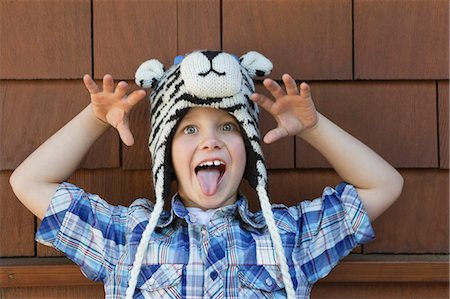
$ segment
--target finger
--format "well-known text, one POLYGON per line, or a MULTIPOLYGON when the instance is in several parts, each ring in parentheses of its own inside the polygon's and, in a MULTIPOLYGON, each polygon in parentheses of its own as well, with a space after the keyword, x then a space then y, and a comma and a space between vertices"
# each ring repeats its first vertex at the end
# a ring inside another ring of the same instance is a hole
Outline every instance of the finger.
POLYGON ((117 86, 115 92, 115 93, 119 98, 123 98, 126 94, 128 90, 128 84, 124 81, 120 81, 117 86))
POLYGON ((145 90, 137 90, 133 92, 127 97, 127 101, 129 105, 133 106, 140 102, 144 97, 145 99, 146 94, 145 90))
POLYGON ((86 74, 85 74, 83 78, 83 81, 90 94, 94 94, 100 91, 97 85, 90 75, 86 74))
POLYGON ((282 77, 282 79, 285 85, 286 89, 288 95, 299 95, 299 92, 295 81, 290 75, 286 74, 285 73, 282 77))
POLYGON ((269 112, 271 112, 272 107, 274 104, 274 102, 272 100, 265 96, 257 93, 253 93, 255 94, 252 94, 251 99, 261 107, 269 112))
POLYGON ((108 74, 106 74, 103 78, 103 91, 108 92, 114 92, 114 81, 112 76, 108 74))
POLYGON ((134 143, 134 138, 129 128, 128 122, 126 121, 127 122, 122 122, 118 124, 117 129, 119 133, 119 135, 124 144, 128 146, 132 146, 134 143))
POLYGON ((303 82, 302 84, 301 82, 300 89, 300 95, 303 97, 310 97, 311 95, 311 93, 309 85, 303 82))
POLYGON ((272 95, 276 98, 279 98, 287 94, 283 90, 278 83, 271 79, 266 79, 263 81, 263 85, 267 88, 266 89, 270 91, 272 95))
POLYGON ((277 127, 277 128, 270 130, 264 137, 264 139, 263 139, 266 144, 269 144, 274 142, 280 139, 289 135, 287 131, 283 128, 281 127, 277 127))

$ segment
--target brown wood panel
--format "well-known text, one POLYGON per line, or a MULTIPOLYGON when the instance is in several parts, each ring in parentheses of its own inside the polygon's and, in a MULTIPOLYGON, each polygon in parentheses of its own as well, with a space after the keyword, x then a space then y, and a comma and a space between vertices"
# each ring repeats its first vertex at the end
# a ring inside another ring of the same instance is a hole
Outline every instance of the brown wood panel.
POLYGON ((39 1, 0 1, 0 51, 1 55, 0 64, 0 78, 5 79, 66 78, 81 78, 83 74, 91 72, 91 12, 89 0, 73 0, 69 1, 47 0, 39 1))
MULTIPOLYGON (((260 124, 261 140, 261 144, 268 168, 273 169, 294 168, 295 164, 294 137, 287 137, 280 140, 274 143, 270 144, 264 143, 263 138, 266 133, 277 126, 276 120, 267 112, 264 109, 260 108, 260 124)), ((267 91, 262 84, 256 84, 256 92, 267 96, 271 98, 270 92, 267 91)))
POLYGON ((449 2, 445 0, 382 0, 378 1, 354 0, 354 26, 355 78, 360 79, 444 79, 449 78, 449 2))
POLYGON ((195 50, 208 49, 220 49, 221 45, 221 26, 220 22, 221 18, 221 13, 220 0, 179 0, 177 3, 177 8, 178 48, 178 54, 181 55, 195 50))
POLYGON ((177 0, 133 0, 129 1, 101 0, 93 0, 94 28, 94 76, 101 79, 105 73, 112 74, 115 79, 134 79, 135 72, 142 62, 154 58, 160 60, 166 67, 172 64, 177 48, 177 0))
POLYGON ((387 299, 385 298, 394 299, 443 299, 448 298, 449 288, 448 283, 444 282, 436 283, 421 282, 407 283, 334 283, 320 283, 320 282, 314 286, 311 293, 311 299, 323 299, 327 298, 338 299, 342 298, 343 299, 387 299))
MULTIPOLYGON (((81 111, 89 102, 89 95, 81 81, 62 81, 58 80, 44 81, 8 81, 1 81, 0 90, 0 104, 3 108, 1 117, 0 136, 3 141, 0 146, 0 169, 14 169, 43 142, 81 111)), ((119 167, 119 143, 117 133, 111 129, 99 139, 88 153, 81 167, 89 168, 108 167, 119 167)))
MULTIPOLYGON (((268 172, 269 190, 268 188, 270 198, 272 203, 280 203, 289 206, 295 205, 304 200, 311 200, 321 196, 324 188, 327 186, 336 186, 341 180, 333 170, 304 170, 292 169, 290 170, 271 170, 268 172)), ((256 194, 250 187, 247 182, 243 182, 240 187, 241 192, 246 195, 249 200, 249 206, 253 211, 260 210, 259 202, 256 194)))
MULTIPOLYGON (((97 170, 79 170, 67 180, 78 186, 87 192, 98 195, 109 203, 115 205, 129 206, 136 198, 146 198, 153 199, 153 192, 152 181, 150 171, 145 170, 133 171, 126 171, 119 169, 101 169, 97 170)), ((37 243, 37 256, 62 256, 57 250, 37 243)))
POLYGON ((68 299, 100 299, 104 298, 105 294, 103 288, 103 286, 99 285, 93 286, 81 286, 59 287, 42 287, 20 288, 4 288, 0 289, 0 298, 5 299, 18 299, 16 298, 25 299, 39 299, 43 298, 48 299, 57 299, 61 298, 68 299))
POLYGON ((127 146, 122 143, 122 165, 123 169, 151 169, 151 162, 149 148, 148 148, 150 129, 150 102, 149 97, 152 89, 147 89, 147 98, 141 101, 133 110, 130 114, 130 128, 135 139, 135 144, 130 147, 127 146))
POLYGON ((273 78, 280 78, 285 71, 296 78, 305 80, 320 79, 352 79, 352 2, 347 0, 295 0, 281 1, 235 0, 222 0, 223 9, 222 30, 223 49, 240 56, 248 51, 255 50, 267 56, 274 64, 273 78))
MULTIPOLYGON (((394 282, 398 283, 407 282, 428 282, 432 283, 441 282, 448 282, 449 274, 449 264, 447 259, 443 258, 439 260, 429 257, 423 258, 416 256, 407 256, 383 255, 382 259, 377 260, 380 256, 373 258, 370 256, 363 256, 364 260, 359 260, 361 255, 357 254, 352 254, 343 260, 327 277, 321 282, 332 283, 338 282, 343 283, 380 282, 394 282)), ((81 272, 78 266, 70 262, 65 258, 49 258, 45 259, 25 258, 20 259, 12 259, 15 261, 0 264, 0 288, 19 287, 52 286, 62 286, 93 285, 98 284, 87 279, 81 272)))
MULTIPOLYGON (((413 81, 411 82, 335 82, 311 83, 312 94, 317 110, 333 121, 338 125, 373 149, 395 167, 438 167, 436 96, 436 83, 431 81, 413 81)), ((329 163, 308 144, 296 137, 296 166, 301 168, 320 167, 330 167, 329 163)))
POLYGON ((405 180, 403 192, 399 199, 379 218, 373 223, 377 238, 375 241, 364 246, 365 253, 449 253, 449 196, 449 176, 447 171, 441 170, 405 170, 401 172, 405 180))
POLYGON ((34 215, 29 212, 20 202, 15 196, 9 184, 10 171, 1 171, 0 174, 0 251, 0 257, 25 256, 34 256, 34 240, 33 242, 35 228, 34 215))
POLYGON ((439 145, 440 161, 439 159, 440 168, 449 169, 449 104, 450 100, 449 85, 449 81, 439 81, 438 84, 438 108, 439 130, 439 145))

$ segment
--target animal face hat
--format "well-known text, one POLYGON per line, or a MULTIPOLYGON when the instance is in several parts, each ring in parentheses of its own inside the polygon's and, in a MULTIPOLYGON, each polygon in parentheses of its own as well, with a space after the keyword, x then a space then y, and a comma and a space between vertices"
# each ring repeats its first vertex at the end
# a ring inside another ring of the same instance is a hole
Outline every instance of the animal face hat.
POLYGON ((247 163, 244 175, 252 187, 256 190, 259 197, 263 214, 276 251, 288 297, 295 298, 294 292, 278 230, 275 224, 267 192, 267 174, 260 143, 258 124, 259 111, 257 106, 250 98, 255 89, 252 78, 269 74, 272 69, 272 63, 262 55, 256 52, 250 52, 239 58, 221 51, 195 51, 183 57, 179 56, 175 59, 175 63, 169 70, 165 71, 163 65, 157 60, 150 60, 143 63, 136 72, 135 83, 144 88, 154 88, 151 97, 151 131, 149 139, 149 147, 152 159, 152 168, 156 201, 153 211, 138 247, 127 291, 127 298, 132 298, 143 258, 148 242, 163 208, 164 200, 169 197, 173 172, 171 158, 171 141, 177 125, 189 109, 193 107, 207 107, 225 110, 236 119, 240 127, 246 147, 247 163))

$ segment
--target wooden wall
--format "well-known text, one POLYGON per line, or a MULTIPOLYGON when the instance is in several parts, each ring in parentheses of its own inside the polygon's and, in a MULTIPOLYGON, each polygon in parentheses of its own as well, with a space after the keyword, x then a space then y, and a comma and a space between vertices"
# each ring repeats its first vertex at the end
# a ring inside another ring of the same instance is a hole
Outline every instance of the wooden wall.
MULTIPOLYGON (((270 77, 277 79, 285 72, 310 83, 318 110, 370 146, 400 170, 405 179, 404 192, 398 201, 374 223, 377 240, 358 249, 322 282, 314 288, 312 298, 448 298, 449 206, 449 2, 445 0, 119 0, 34 0, 22 1, 0 0, 0 298, 102 298, 102 287, 90 283, 56 251, 34 243, 34 236, 38 222, 13 195, 8 180, 11 173, 31 152, 88 104, 89 98, 81 79, 86 72, 99 80, 107 72, 115 78, 132 82, 135 70, 144 59, 157 58, 168 67, 176 55, 199 49, 221 49, 240 55, 252 50, 260 51, 274 62, 274 69, 270 77)), ((149 118, 148 103, 141 103, 132 114, 132 129, 136 138, 135 146, 128 148, 121 143, 115 131, 110 130, 97 142, 70 181, 102 196, 112 203, 127 205, 136 197, 151 197, 150 161, 147 148, 149 118)), ((271 201, 291 204, 320 195, 324 185, 335 185, 339 180, 326 161, 298 138, 288 138, 275 145, 264 147, 270 171, 271 201)), ((263 112, 262 132, 273 126, 273 121, 263 112)), ((242 188, 254 199, 254 194, 244 183, 242 188)))

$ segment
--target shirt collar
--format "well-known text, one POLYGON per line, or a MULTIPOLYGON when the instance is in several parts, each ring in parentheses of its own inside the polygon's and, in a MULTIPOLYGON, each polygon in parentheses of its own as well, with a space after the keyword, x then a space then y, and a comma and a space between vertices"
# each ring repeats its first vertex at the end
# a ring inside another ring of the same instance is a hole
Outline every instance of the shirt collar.
MULTIPOLYGON (((238 216, 239 220, 243 223, 257 230, 264 228, 266 225, 265 220, 261 212, 261 211, 254 213, 249 211, 247 198, 243 195, 239 193, 237 201, 233 204, 222 208, 216 211, 212 219, 216 219, 219 217, 225 217, 238 216)), ((158 222, 157 227, 163 228, 169 226, 177 218, 182 219, 188 223, 192 223, 188 211, 182 202, 177 192, 172 198, 171 205, 172 208, 169 213, 163 213, 160 218, 158 222)))

